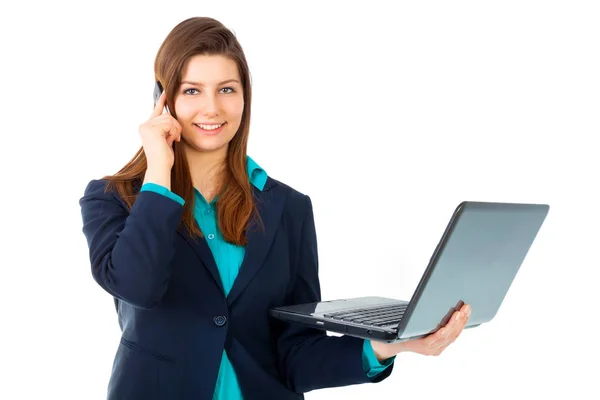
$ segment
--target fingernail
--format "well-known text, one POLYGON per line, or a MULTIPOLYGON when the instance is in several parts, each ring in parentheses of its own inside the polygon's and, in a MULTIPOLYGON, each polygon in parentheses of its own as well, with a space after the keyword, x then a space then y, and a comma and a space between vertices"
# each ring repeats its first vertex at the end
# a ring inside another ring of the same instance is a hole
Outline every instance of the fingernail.
POLYGON ((458 312, 457 313, 455 317, 455 320, 459 320, 461 316, 461 312, 460 311, 458 312))

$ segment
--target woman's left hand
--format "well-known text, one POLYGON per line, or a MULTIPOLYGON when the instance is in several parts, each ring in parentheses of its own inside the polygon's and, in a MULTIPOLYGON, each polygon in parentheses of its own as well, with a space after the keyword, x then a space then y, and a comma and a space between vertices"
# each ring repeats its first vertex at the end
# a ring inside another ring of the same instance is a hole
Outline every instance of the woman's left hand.
POLYGON ((429 356, 438 356, 452 343, 456 340, 463 330, 468 320, 471 310, 469 304, 464 304, 459 311, 454 312, 447 324, 436 332, 422 338, 391 344, 375 341, 371 341, 371 345, 378 360, 381 362, 398 354, 407 351, 429 356))

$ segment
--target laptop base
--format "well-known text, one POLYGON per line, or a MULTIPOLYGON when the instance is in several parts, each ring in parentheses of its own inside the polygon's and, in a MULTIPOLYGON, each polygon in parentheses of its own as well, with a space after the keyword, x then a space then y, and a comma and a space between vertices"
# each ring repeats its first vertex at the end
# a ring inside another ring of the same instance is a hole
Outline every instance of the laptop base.
POLYGON ((343 317, 337 317, 337 315, 357 312, 361 310, 370 310, 382 307, 389 307, 406 306, 409 302, 393 299, 373 296, 303 304, 299 305, 275 308, 271 311, 271 315, 284 321, 298 323, 306 326, 361 338, 390 343, 400 342, 408 339, 398 339, 397 323, 391 326, 377 326, 373 324, 354 322, 343 317))

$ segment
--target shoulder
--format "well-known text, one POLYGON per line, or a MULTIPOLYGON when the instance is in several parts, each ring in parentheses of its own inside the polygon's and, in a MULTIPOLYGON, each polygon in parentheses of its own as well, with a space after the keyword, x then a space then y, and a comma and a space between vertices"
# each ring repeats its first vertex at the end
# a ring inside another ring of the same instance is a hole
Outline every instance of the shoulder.
POLYGON ((87 199, 105 197, 103 198, 110 197, 111 192, 108 187, 109 181, 106 179, 93 179, 88 182, 85 188, 82 199, 83 200, 87 199))
POLYGON ((117 203, 123 202, 115 187, 109 187, 110 180, 106 179, 91 179, 86 186, 83 195, 79 201, 80 205, 83 207, 90 203, 95 203, 99 201, 109 201, 117 203))
MULTIPOLYGON (((82 196, 79 201, 82 207, 88 203, 93 203, 97 201, 110 201, 120 205, 127 211, 129 208, 126 203, 120 195, 115 184, 110 185, 110 180, 105 178, 93 179, 88 182, 84 190, 83 196, 82 196)), ((138 194, 141 188, 141 182, 135 181, 131 182, 134 196, 138 194)))
POLYGON ((283 182, 270 177, 268 177, 264 190, 273 192, 275 196, 281 197, 285 198, 285 210, 289 213, 305 216, 307 212, 312 212, 312 202, 309 195, 305 194, 283 182))

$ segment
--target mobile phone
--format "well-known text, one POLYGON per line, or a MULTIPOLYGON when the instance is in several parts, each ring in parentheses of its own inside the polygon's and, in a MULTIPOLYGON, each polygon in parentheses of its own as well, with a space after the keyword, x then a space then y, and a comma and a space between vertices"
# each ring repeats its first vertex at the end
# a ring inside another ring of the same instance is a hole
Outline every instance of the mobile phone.
MULTIPOLYGON (((163 91, 163 88, 160 82, 158 81, 155 82, 154 93, 154 105, 156 106, 161 95, 163 91)), ((165 104, 165 108, 170 114, 170 112, 167 106, 165 104)))

